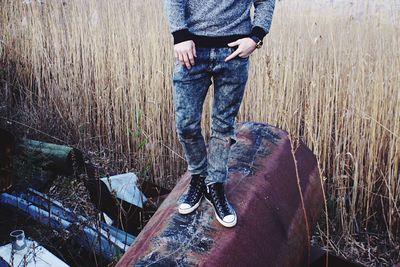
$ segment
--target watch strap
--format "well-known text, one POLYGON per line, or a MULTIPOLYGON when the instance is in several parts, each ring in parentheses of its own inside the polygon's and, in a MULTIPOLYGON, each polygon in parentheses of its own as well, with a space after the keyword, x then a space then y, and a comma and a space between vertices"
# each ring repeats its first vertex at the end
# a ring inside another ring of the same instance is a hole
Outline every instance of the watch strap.
POLYGON ((256 48, 258 49, 262 47, 263 43, 261 39, 254 35, 251 35, 250 37, 256 44, 256 48))

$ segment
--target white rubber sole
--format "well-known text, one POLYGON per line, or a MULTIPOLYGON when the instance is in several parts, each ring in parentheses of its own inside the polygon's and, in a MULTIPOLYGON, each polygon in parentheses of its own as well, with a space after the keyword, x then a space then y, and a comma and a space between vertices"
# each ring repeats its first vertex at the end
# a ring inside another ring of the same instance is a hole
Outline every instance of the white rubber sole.
POLYGON ((207 201, 213 208, 216 218, 219 222, 221 224, 226 227, 231 228, 229 227, 234 227, 237 223, 237 216, 235 211, 234 210, 235 220, 231 222, 229 222, 229 223, 222 220, 218 215, 214 206, 210 200, 205 197, 204 197, 207 201))
POLYGON ((202 196, 199 201, 195 205, 190 208, 184 209, 181 208, 181 205, 178 206, 178 212, 181 214, 188 214, 192 212, 198 208, 202 200, 203 196, 202 196))

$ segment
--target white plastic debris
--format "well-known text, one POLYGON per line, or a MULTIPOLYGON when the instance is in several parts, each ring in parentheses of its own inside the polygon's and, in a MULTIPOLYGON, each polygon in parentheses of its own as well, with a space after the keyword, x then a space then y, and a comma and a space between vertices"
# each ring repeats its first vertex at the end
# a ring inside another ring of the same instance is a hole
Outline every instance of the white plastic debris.
POLYGON ((103 211, 103 216, 104 220, 107 225, 112 225, 113 223, 113 221, 111 217, 109 216, 104 212, 103 211))
MULTIPOLYGON (((0 247, 0 266, 4 266, 4 262, 10 266, 31 267, 51 267, 55 266, 60 267, 67 267, 69 266, 54 255, 42 246, 35 241, 30 240, 25 238, 14 240, 14 244, 10 243, 6 245, 0 247)), ((23 233, 23 230, 16 230, 19 231, 23 233)))
POLYGON ((148 200, 143 193, 139 189, 137 185, 138 178, 134 173, 128 172, 130 173, 121 174, 113 176, 101 178, 100 180, 105 184, 110 192, 114 194, 118 198, 136 206, 143 209, 143 204, 148 200))

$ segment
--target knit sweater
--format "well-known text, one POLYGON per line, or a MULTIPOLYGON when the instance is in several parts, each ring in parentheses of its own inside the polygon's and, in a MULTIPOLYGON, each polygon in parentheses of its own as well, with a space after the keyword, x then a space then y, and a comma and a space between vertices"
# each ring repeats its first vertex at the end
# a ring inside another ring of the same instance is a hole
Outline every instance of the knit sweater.
POLYGON ((165 9, 170 29, 174 39, 174 44, 189 40, 193 40, 197 45, 204 46, 217 46, 215 47, 227 46, 227 43, 237 40, 239 38, 254 36, 262 40, 270 30, 275 4, 275 0, 165 0, 165 9), (252 20, 250 9, 254 3, 254 17, 252 20))

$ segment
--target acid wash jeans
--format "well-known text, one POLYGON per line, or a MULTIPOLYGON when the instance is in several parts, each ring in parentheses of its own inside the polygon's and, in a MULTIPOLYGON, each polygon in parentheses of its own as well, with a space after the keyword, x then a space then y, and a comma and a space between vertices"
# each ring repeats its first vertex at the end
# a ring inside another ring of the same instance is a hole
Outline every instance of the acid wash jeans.
POLYGON ((228 47, 216 48, 196 47, 195 65, 188 69, 176 59, 173 75, 174 98, 176 127, 179 140, 183 147, 189 171, 192 175, 199 175, 205 177, 206 184, 217 182, 225 183, 227 179, 227 164, 230 147, 236 140, 235 127, 236 117, 243 97, 248 76, 249 57, 245 58, 236 57, 227 62, 223 60, 236 49, 228 47), (213 80, 214 86, 214 99, 212 111, 212 120, 211 133, 207 152, 205 142, 201 130, 201 121, 204 99, 213 80))

